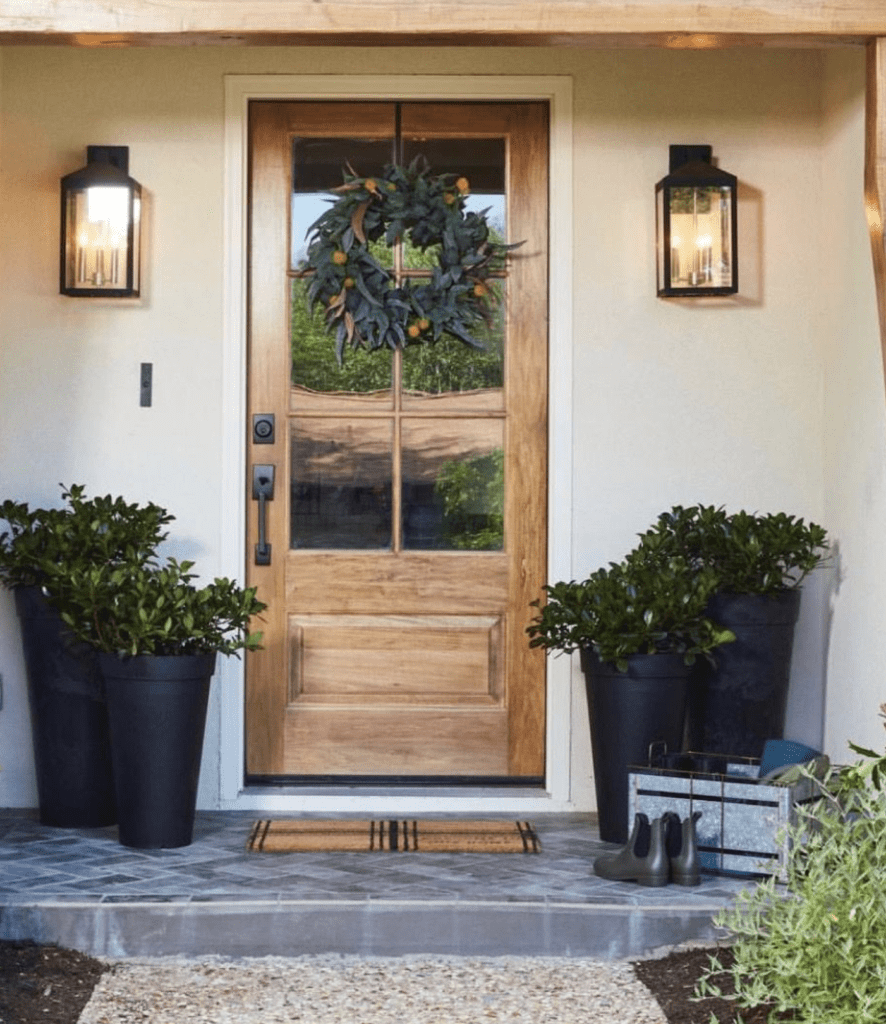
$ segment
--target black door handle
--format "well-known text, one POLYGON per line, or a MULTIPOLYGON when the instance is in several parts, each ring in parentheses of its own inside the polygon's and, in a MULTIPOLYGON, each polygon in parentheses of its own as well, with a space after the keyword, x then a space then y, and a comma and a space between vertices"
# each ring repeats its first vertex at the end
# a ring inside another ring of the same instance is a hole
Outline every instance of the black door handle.
POLYGON ((273 499, 274 491, 274 478, 275 466, 265 464, 255 464, 252 471, 252 495, 254 500, 258 500, 259 504, 258 515, 258 542, 255 546, 255 565, 271 565, 271 545, 267 540, 267 502, 273 499))

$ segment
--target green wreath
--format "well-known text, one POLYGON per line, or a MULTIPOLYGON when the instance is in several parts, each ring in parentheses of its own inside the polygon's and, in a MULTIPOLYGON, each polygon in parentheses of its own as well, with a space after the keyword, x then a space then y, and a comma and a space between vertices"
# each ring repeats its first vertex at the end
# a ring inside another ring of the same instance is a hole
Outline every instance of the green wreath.
POLYGON ((359 177, 349 170, 342 185, 332 191, 341 197, 308 228, 308 253, 303 269, 314 272, 307 292, 310 305, 324 308, 326 327, 336 338, 336 357, 341 364, 346 346, 374 349, 436 342, 444 332, 479 350, 486 347, 472 335, 479 325, 490 323, 494 294, 487 281, 492 271, 502 269, 506 253, 517 246, 492 240, 485 213, 464 211, 470 182, 455 174, 433 175, 420 157, 407 168, 395 164, 387 165, 380 177, 359 177), (389 247, 406 238, 422 252, 433 246, 437 262, 429 279, 407 280, 395 287, 391 270, 384 268, 370 252, 370 243, 382 241, 389 247))

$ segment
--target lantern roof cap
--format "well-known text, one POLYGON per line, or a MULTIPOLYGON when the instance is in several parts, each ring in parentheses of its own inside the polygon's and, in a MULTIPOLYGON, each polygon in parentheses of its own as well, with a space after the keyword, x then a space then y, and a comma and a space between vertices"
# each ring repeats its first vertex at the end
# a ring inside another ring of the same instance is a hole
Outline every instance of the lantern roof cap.
POLYGON ((736 176, 713 165, 712 160, 712 147, 708 145, 670 145, 669 174, 658 183, 657 188, 668 187, 684 187, 694 185, 702 187, 729 186, 735 187, 737 183, 736 176))
POLYGON ((87 165, 62 177, 62 185, 67 188, 85 188, 97 186, 121 186, 138 189, 139 185, 128 173, 129 146, 97 146, 89 145, 87 149, 87 165))

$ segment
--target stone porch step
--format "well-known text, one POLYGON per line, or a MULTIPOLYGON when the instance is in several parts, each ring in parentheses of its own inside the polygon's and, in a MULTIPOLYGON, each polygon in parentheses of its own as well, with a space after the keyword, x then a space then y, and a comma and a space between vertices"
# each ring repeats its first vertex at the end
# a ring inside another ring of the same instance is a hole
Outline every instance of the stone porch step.
POLYGON ((126 849, 116 842, 116 830, 57 830, 38 825, 35 812, 0 811, 0 938, 52 942, 100 956, 252 956, 333 953, 378 956, 425 954, 472 956, 537 955, 614 959, 641 956, 691 940, 712 941, 718 936, 711 917, 749 883, 740 879, 704 875, 701 886, 654 889, 598 879, 590 868, 595 855, 611 848, 601 842, 588 815, 535 816, 532 821, 543 842, 541 854, 327 853, 247 854, 244 847, 255 812, 200 812, 192 845, 178 850, 144 851, 126 849))

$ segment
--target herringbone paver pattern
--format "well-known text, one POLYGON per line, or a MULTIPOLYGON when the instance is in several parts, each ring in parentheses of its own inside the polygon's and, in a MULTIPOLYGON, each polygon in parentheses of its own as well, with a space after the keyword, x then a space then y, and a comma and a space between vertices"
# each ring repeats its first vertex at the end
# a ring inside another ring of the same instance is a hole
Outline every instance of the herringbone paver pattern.
POLYGON ((46 900, 112 902, 128 901, 227 902, 243 899, 326 900, 507 901, 639 907, 704 906, 726 903, 747 883, 737 879, 706 875, 698 888, 669 887, 656 890, 598 879, 591 870, 593 858, 612 846, 601 843, 588 816, 537 816, 532 821, 542 840, 541 854, 343 853, 247 854, 244 847, 256 812, 199 812, 192 846, 170 850, 132 850, 117 844, 116 829, 62 830, 40 826, 33 811, 0 811, 0 906, 46 900))

